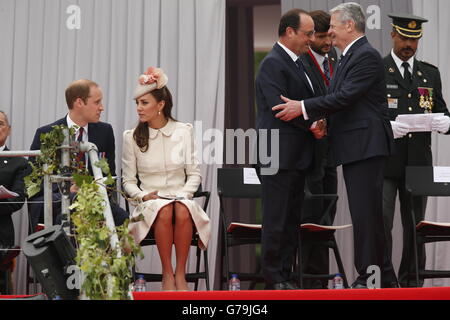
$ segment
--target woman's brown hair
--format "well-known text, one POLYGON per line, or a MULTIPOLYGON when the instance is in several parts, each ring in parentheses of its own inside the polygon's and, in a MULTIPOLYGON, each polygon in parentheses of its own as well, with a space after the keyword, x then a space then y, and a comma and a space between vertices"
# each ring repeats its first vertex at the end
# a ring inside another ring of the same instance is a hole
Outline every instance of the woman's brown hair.
MULTIPOLYGON (((156 89, 150 92, 157 102, 166 101, 163 110, 163 114, 166 119, 170 119, 176 121, 172 116, 171 112, 173 105, 172 95, 166 86, 160 89, 156 89)), ((149 147, 149 137, 148 122, 140 122, 136 128, 133 133, 133 137, 139 147, 142 152, 146 152, 149 147)))

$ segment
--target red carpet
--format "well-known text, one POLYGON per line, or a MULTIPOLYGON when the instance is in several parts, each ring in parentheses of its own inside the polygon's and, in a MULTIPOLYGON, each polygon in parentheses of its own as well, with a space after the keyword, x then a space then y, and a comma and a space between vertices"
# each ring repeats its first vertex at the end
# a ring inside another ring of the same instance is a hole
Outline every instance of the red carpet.
POLYGON ((135 300, 450 300, 450 287, 437 287, 435 288, 415 288, 393 289, 358 289, 328 290, 293 290, 279 291, 263 290, 241 291, 237 292, 229 291, 165 292, 133 292, 135 300))

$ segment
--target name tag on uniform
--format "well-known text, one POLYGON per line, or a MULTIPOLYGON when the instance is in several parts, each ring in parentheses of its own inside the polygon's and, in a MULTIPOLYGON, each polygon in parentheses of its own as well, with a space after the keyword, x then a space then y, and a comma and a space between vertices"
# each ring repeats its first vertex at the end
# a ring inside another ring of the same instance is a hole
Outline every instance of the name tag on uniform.
POLYGON ((388 98, 388 107, 391 109, 398 109, 398 99, 390 98, 388 98))
POLYGON ((397 84, 387 84, 387 89, 398 89, 399 88, 397 84))

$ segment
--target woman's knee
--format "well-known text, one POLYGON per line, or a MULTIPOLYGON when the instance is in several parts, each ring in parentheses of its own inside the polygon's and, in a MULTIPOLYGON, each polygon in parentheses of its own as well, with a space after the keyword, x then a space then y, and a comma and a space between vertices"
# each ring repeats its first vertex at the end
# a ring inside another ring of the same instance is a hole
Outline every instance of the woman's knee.
POLYGON ((182 205, 184 204, 176 203, 175 206, 175 217, 176 223, 188 223, 192 221, 191 218, 190 213, 186 206, 182 205))
POLYGON ((170 204, 166 206, 162 208, 161 208, 158 214, 157 220, 158 220, 162 223, 168 223, 172 224, 174 207, 173 208, 173 204, 170 204))

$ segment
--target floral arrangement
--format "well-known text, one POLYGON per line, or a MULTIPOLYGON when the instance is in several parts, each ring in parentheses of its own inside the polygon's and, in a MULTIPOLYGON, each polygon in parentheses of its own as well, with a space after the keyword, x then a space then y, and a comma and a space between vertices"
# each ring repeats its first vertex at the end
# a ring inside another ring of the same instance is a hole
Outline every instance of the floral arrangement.
POLYGON ((139 81, 140 85, 149 85, 155 83, 156 83, 156 89, 160 89, 166 85, 168 81, 168 79, 164 72, 162 68, 149 67, 146 72, 139 77, 139 81))

